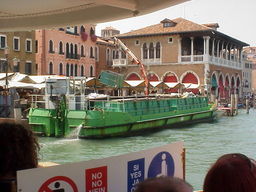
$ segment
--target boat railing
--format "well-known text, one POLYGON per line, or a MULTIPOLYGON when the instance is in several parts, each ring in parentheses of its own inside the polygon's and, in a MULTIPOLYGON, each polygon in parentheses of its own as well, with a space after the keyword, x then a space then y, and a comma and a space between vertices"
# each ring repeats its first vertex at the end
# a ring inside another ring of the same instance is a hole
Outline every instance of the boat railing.
MULTIPOLYGON (((132 96, 107 96, 100 98, 89 98, 85 95, 70 95, 66 97, 67 109, 74 110, 98 110, 102 111, 123 112, 130 112, 148 110, 157 111, 158 109, 163 112, 166 112, 172 110, 187 110, 200 108, 208 106, 208 100, 203 97, 189 98, 185 98, 181 99, 168 97, 159 97, 155 95, 151 95, 147 97, 138 95, 132 96)), ((51 101, 49 99, 45 100, 46 96, 42 95, 31 95, 31 107, 36 108, 45 108, 46 106, 50 106, 49 103, 45 103, 51 101)), ((55 101, 60 101, 58 96, 55 101)), ((55 103, 51 106, 54 107, 55 103)))
POLYGON ((28 103, 33 108, 45 108, 45 100, 44 95, 40 94, 32 94, 29 96, 28 103))

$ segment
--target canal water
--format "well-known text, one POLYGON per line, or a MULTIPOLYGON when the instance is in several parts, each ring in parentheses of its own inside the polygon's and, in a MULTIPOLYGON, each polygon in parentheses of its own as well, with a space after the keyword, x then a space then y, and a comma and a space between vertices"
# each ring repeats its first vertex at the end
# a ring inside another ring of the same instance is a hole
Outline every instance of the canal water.
POLYGON ((203 181, 205 175, 209 167, 217 158, 223 154, 237 152, 245 154, 256 159, 256 110, 251 109, 249 115, 243 110, 239 110, 239 115, 234 117, 227 117, 223 116, 213 123, 203 123, 189 126, 182 128, 168 129, 155 133, 142 136, 97 140, 85 140, 74 138, 59 139, 53 138, 40 138, 39 141, 41 145, 40 157, 42 161, 49 161, 62 164, 72 162, 76 162, 88 160, 97 159, 138 151, 171 143, 177 141, 183 141, 186 149, 186 180, 197 190, 202 189, 203 181))

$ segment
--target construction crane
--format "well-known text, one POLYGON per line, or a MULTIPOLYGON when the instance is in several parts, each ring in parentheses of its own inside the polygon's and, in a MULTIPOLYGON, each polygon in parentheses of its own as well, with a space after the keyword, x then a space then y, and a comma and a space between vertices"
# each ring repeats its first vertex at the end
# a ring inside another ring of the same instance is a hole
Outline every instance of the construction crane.
POLYGON ((148 95, 149 93, 149 82, 146 70, 144 64, 142 63, 141 62, 133 53, 121 40, 115 37, 114 38, 114 44, 118 45, 124 52, 128 54, 128 57, 130 57, 132 62, 133 63, 139 65, 141 75, 144 81, 146 90, 145 91, 145 95, 148 95))

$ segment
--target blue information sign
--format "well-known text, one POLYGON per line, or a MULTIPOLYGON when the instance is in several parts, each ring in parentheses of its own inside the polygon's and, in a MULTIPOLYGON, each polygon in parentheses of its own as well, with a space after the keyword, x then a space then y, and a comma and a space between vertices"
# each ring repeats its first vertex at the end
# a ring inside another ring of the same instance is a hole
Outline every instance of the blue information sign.
POLYGON ((150 164, 148 171, 148 178, 151 178, 163 176, 173 176, 175 168, 174 161, 170 153, 165 151, 158 153, 153 159, 150 164))
POLYGON ((141 159, 139 159, 131 161, 128 162, 127 180, 127 184, 128 188, 127 191, 129 192, 133 192, 135 190, 136 184, 144 180, 145 164, 145 159, 143 158, 141 159))

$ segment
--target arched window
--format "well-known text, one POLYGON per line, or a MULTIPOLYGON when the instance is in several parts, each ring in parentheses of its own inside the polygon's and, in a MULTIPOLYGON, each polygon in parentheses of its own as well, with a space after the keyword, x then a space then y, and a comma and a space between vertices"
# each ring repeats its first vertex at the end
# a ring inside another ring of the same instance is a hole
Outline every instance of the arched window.
POLYGON ((71 64, 70 71, 70 76, 73 76, 74 72, 73 74, 74 71, 74 67, 73 64, 71 64))
POLYGON ((53 63, 51 61, 49 64, 49 75, 52 75, 53 73, 53 63))
POLYGON ((107 49, 106 52, 106 57, 107 65, 111 65, 111 58, 110 49, 107 49))
POLYGON ((80 33, 86 32, 85 31, 85 29, 83 25, 80 27, 80 33))
POLYGON ((63 50, 63 44, 60 40, 59 45, 59 54, 63 54, 64 53, 63 50))
POLYGON ((98 60, 98 49, 99 48, 95 47, 95 59, 98 60))
POLYGON ((139 76, 137 74, 133 73, 129 75, 126 80, 141 80, 139 76))
POLYGON ((119 59, 119 51, 117 49, 115 58, 118 59, 119 59))
POLYGON ((93 66, 91 66, 90 69, 90 77, 93 77, 93 66))
POLYGON ((84 76, 84 66, 82 64, 81 69, 81 76, 84 76))
POLYGON ((49 53, 54 53, 53 41, 51 39, 49 42, 49 53))
POLYGON ((77 59, 77 45, 75 43, 75 59, 77 59))
POLYGON ((77 75, 78 67, 76 63, 75 65, 75 71, 74 76, 77 76, 78 74, 77 75))
POLYGON ((114 56, 116 56, 115 51, 116 50, 112 50, 112 58, 115 59, 117 58, 114 56))
POLYGON ((161 49, 160 42, 157 42, 156 45, 156 58, 160 58, 161 54, 161 49))
POLYGON ((93 28, 91 28, 90 31, 90 35, 95 35, 95 32, 93 28))
POLYGON ((90 58, 94 58, 93 55, 93 49, 94 48, 90 47, 90 58))
POLYGON ((69 58, 73 58, 74 54, 73 45, 71 42, 70 49, 70 55, 71 57, 69 58))
POLYGON ((82 44, 81 46, 81 57, 85 57, 84 50, 84 46, 82 44))
POLYGON ((75 26, 74 29, 74 34, 77 34, 77 26, 75 26))
POLYGON ((66 44, 66 58, 70 58, 69 48, 69 44, 67 42, 66 44))
POLYGON ((69 68, 70 66, 67 62, 66 69, 66 76, 70 76, 70 72, 69 74, 70 69, 69 68))
POLYGON ((121 51, 121 58, 124 59, 126 58, 126 53, 123 51, 121 51))
POLYGON ((148 76, 149 81, 159 81, 159 79, 156 74, 152 73, 149 73, 148 76))
POLYGON ((75 49, 74 53, 75 59, 78 59, 77 50, 78 52, 77 48, 77 45, 75 43, 75 49))
POLYGON ((153 59, 154 57, 154 46, 152 42, 151 41, 149 48, 149 59, 153 59))
POLYGON ((61 62, 59 65, 59 75, 63 75, 63 64, 61 62))
POLYGON ((145 42, 143 45, 143 59, 148 59, 148 52, 147 45, 145 42))
POLYGON ((197 78, 193 73, 189 72, 183 77, 182 82, 183 83, 198 84, 198 79, 197 78))

